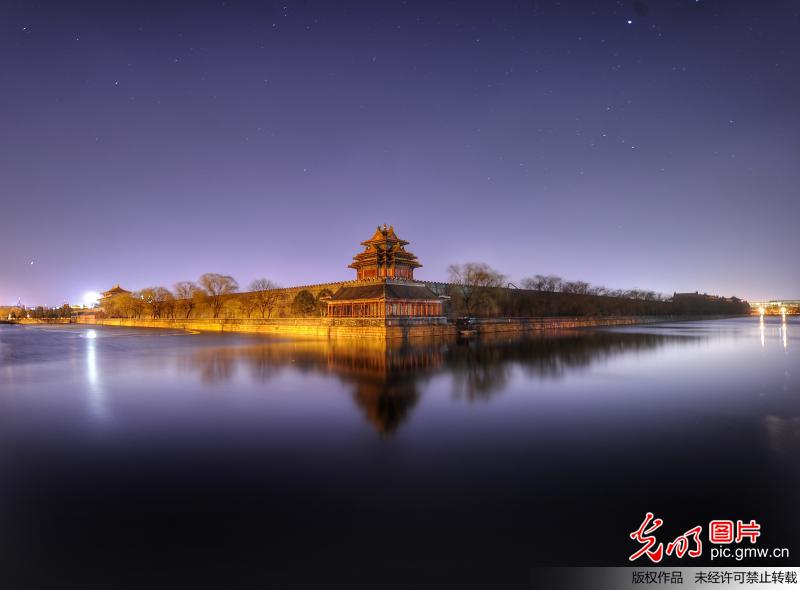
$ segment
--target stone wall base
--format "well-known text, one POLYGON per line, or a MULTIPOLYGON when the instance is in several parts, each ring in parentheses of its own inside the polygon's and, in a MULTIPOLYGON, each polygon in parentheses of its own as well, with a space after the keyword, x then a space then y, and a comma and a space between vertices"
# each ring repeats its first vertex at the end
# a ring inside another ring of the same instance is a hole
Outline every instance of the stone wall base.
MULTIPOLYGON (((566 329, 631 325, 680 320, 699 319, 682 316, 639 316, 588 318, 501 318, 473 320, 467 323, 448 323, 442 318, 433 318, 426 320, 412 319, 408 320, 305 318, 290 318, 263 320, 207 319, 123 319, 119 318, 101 319, 79 317, 74 321, 79 324, 148 328, 176 329, 200 332, 245 333, 302 336, 332 339, 341 338, 363 338, 400 339, 466 335, 562 330, 566 329)), ((20 323, 45 323, 39 320, 20 323)))

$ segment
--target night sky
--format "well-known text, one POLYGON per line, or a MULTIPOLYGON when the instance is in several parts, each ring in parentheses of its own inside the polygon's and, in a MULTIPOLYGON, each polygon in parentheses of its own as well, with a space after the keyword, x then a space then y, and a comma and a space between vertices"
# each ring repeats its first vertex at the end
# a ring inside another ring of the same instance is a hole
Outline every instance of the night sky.
POLYGON ((352 278, 348 263, 378 224, 391 223, 424 265, 418 278, 443 281, 449 263, 484 261, 515 279, 548 272, 612 287, 641 287, 663 292, 699 290, 754 299, 800 297, 800 231, 800 2, 726 0, 462 2, 242 2, 5 1, 0 8, 0 303, 58 305, 119 282, 128 290, 196 278, 205 271, 232 274, 243 286, 262 275, 287 286, 352 278))

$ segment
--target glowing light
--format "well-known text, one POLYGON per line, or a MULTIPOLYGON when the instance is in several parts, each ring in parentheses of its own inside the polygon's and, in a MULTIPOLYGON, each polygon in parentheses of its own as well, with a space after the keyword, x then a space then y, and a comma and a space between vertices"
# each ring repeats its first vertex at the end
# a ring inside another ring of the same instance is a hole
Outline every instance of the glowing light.
POLYGON ((765 314, 765 310, 763 306, 759 306, 758 310, 760 315, 763 316, 765 314))
POLYGON ((97 333, 94 329, 90 329, 86 331, 85 336, 85 337, 89 339, 93 339, 97 338, 97 333))
POLYGON ((101 294, 95 291, 89 291, 83 294, 83 302, 87 307, 91 307, 98 303, 101 297, 101 294))

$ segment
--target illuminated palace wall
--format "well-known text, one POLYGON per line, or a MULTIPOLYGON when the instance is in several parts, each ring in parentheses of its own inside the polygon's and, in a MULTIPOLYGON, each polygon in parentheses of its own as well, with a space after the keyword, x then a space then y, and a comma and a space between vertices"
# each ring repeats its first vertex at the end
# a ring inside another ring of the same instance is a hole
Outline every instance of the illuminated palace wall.
MULTIPOLYGON (((443 317, 453 321, 466 315, 475 318, 613 317, 618 316, 723 315, 750 314, 750 304, 741 300, 696 293, 675 293, 671 301, 497 287, 488 288, 414 279, 415 271, 422 266, 416 255, 405 249, 409 242, 399 238, 393 226, 378 226, 370 238, 361 243, 363 250, 354 255, 349 267, 355 271, 355 279, 271 290, 278 300, 265 317, 280 320, 303 318, 364 319, 387 322, 390 317, 427 320, 437 324, 443 317)), ((156 319, 207 319, 212 317, 210 306, 200 299, 187 315, 180 313, 178 304, 167 305, 157 317, 140 302, 136 308, 114 305, 135 295, 117 285, 105 293, 99 318, 156 319)), ((219 320, 248 320, 261 318, 261 312, 252 306, 252 293, 237 293, 224 296, 219 320)))

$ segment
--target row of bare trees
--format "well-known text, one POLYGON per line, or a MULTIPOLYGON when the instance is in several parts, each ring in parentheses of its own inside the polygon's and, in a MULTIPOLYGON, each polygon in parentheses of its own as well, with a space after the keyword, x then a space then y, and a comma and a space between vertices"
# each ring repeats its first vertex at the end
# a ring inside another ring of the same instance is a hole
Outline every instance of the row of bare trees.
POLYGON ((473 262, 459 265, 451 265, 448 269, 450 277, 451 315, 459 317, 497 317, 546 316, 639 315, 726 313, 743 313, 744 305, 740 305, 735 297, 729 301, 724 298, 710 302, 678 301, 669 296, 649 290, 637 289, 611 289, 578 280, 566 280, 556 275, 535 275, 521 280, 519 289, 502 287, 512 286, 505 275, 483 263, 473 262))
POLYGON ((631 289, 612 289, 602 286, 593 285, 584 281, 572 281, 566 280, 556 275, 543 275, 537 274, 532 277, 523 279, 521 283, 523 288, 537 291, 555 293, 569 293, 615 297, 648 301, 666 301, 670 297, 652 291, 635 288, 631 289))
POLYGON ((497 315, 496 311, 497 303, 493 291, 503 286, 506 281, 506 276, 483 263, 472 262, 461 265, 453 264, 448 267, 450 281, 454 288, 451 296, 458 315, 464 315, 468 317, 479 315, 497 315))
POLYGON ((215 273, 205 273, 196 281, 182 281, 175 284, 172 291, 162 286, 147 287, 136 292, 119 294, 104 302, 105 312, 112 317, 118 316, 140 318, 146 315, 152 318, 189 318, 201 308, 207 308, 213 318, 219 318, 227 305, 234 302, 241 312, 249 318, 257 311, 264 318, 269 318, 274 310, 285 298, 278 285, 266 278, 257 279, 249 285, 249 291, 234 298, 229 297, 239 291, 239 284, 232 276, 215 273))

